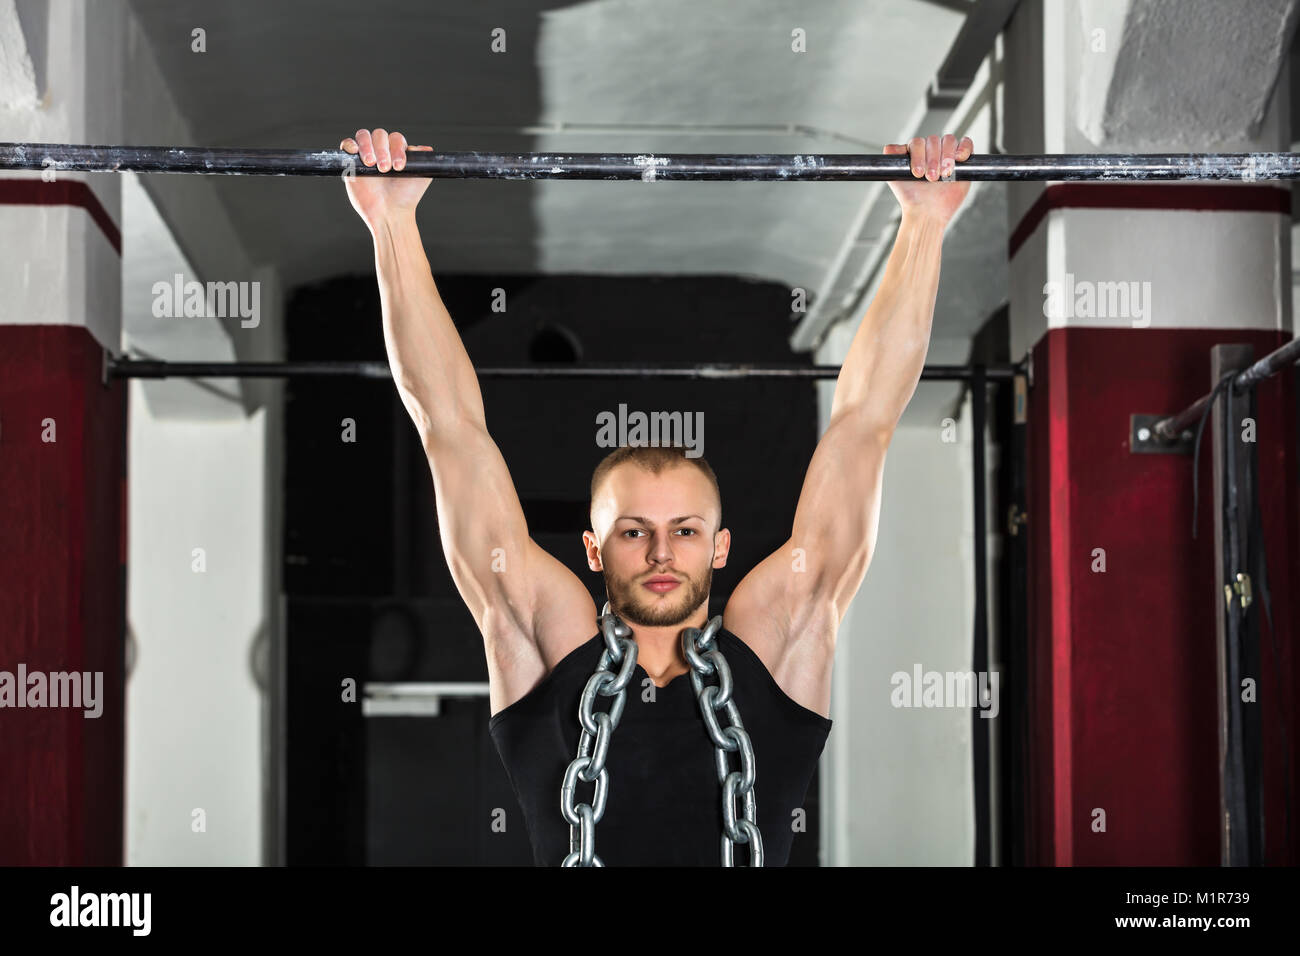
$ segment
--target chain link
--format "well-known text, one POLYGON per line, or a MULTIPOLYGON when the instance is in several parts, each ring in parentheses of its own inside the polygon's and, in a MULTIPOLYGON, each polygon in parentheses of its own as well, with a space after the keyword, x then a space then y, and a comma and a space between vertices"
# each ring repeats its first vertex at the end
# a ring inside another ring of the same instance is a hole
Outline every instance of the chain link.
MULTIPOLYGON (((570 826, 570 850, 562 866, 605 866, 595 851, 595 827, 604 815, 610 778, 605 764, 611 739, 626 704, 626 688, 636 664, 638 650, 630 629, 613 614, 607 601, 598 620, 606 646, 579 702, 580 737, 577 756, 566 768, 561 789, 561 813, 570 826), (595 783, 593 803, 574 803, 578 782, 595 783), (613 697, 608 712, 593 711, 597 696, 613 697), (610 664, 621 664, 616 675, 610 668, 610 664)), ((684 628, 681 648, 691 668, 690 677, 708 735, 715 746, 715 763, 722 792, 721 866, 734 867, 734 845, 748 845, 750 866, 763 867, 763 844, 757 824, 755 791, 756 769, 753 749, 732 696, 734 682, 723 653, 714 644, 723 619, 715 615, 704 628, 684 628), (741 767, 732 771, 727 754, 736 753, 741 767), (725 727, 719 722, 718 711, 722 711, 729 723, 725 727), (736 805, 738 798, 743 803, 739 818, 736 805), (716 683, 705 684, 706 677, 716 677, 716 683)))
POLYGON ((620 720, 626 701, 626 686, 630 682, 637 658, 637 648, 630 629, 612 614, 607 601, 598 622, 607 647, 602 652, 595 671, 585 686, 579 702, 579 720, 581 731, 577 756, 567 767, 561 787, 561 813, 570 826, 570 852, 563 861, 563 866, 605 866, 595 851, 595 826, 604 816, 609 784, 609 775, 605 764, 612 735, 620 720), (592 803, 574 803, 578 781, 596 784, 592 803), (595 712, 594 706, 597 696, 613 697, 608 712, 595 712), (621 664, 617 675, 610 668, 610 664, 621 664))
POLYGON ((738 708, 732 697, 733 685, 731 672, 724 656, 714 643, 722 622, 722 616, 714 616, 703 629, 687 628, 682 633, 683 652, 691 668, 690 677, 708 734, 715 746, 715 761, 722 792, 723 832, 721 838, 721 866, 734 867, 734 844, 749 845, 750 866, 763 867, 763 845, 757 824, 755 795, 756 765, 751 741, 743 726, 738 708), (737 753, 741 768, 731 771, 728 753, 737 753), (721 727, 718 718, 719 709, 725 714, 730 726, 721 727), (741 818, 737 820, 736 801, 739 797, 743 802, 741 818), (704 677, 716 677, 717 683, 705 684, 704 677))

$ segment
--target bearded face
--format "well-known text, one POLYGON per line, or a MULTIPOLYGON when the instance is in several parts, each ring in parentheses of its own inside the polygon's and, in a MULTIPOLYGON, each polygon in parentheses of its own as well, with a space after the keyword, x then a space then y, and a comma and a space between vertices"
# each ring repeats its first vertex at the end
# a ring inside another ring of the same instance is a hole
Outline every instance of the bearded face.
POLYGON ((606 563, 604 574, 607 594, 612 610, 627 623, 647 627, 669 627, 684 623, 702 605, 707 602, 711 587, 712 567, 708 565, 700 572, 692 573, 679 567, 671 566, 653 569, 639 576, 623 577, 606 563), (671 585, 668 579, 677 582, 671 585))
POLYGON ((657 475, 635 465, 623 464, 610 472, 592 510, 594 533, 586 533, 589 560, 599 560, 611 609, 628 624, 646 627, 671 627, 687 621, 709 598, 713 569, 724 565, 730 534, 719 530, 720 508, 714 488, 705 476, 691 466, 669 468, 657 475))

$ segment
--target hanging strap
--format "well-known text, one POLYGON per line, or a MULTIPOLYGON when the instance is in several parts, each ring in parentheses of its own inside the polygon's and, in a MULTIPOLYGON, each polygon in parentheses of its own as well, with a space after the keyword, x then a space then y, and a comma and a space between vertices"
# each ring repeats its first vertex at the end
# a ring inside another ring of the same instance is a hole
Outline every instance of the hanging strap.
POLYGON ((1199 489, 1199 455, 1202 433, 1220 393, 1235 374, 1225 376, 1217 383, 1204 407, 1201 418, 1198 423, 1194 445, 1193 456, 1193 506, 1191 530, 1193 539, 1197 539, 1197 524, 1199 489))
POLYGON ((1231 372, 1222 379, 1224 403, 1223 425, 1224 475, 1224 493, 1222 502, 1224 591, 1226 606, 1226 647, 1225 664, 1227 739, 1224 758, 1226 850, 1229 866, 1235 861, 1247 864, 1254 858, 1253 836, 1248 809, 1247 762, 1241 691, 1245 603, 1249 598, 1249 581, 1244 577, 1239 518, 1239 491, 1236 472, 1237 436, 1231 382, 1237 372, 1231 372))
MULTIPOLYGON (((1229 859, 1256 861, 1262 859, 1264 816, 1263 812, 1262 759, 1255 734, 1247 741, 1241 683, 1246 663, 1250 660, 1258 688, 1259 615, 1250 612, 1252 581, 1257 579, 1272 633, 1272 615, 1263 542, 1255 456, 1247 453, 1244 465, 1246 488, 1238 487, 1237 470, 1238 439, 1233 382, 1240 371, 1235 370, 1225 374, 1215 385, 1198 424, 1193 457, 1193 499, 1192 536, 1196 539, 1199 492, 1199 453, 1202 434, 1219 396, 1223 396, 1224 495, 1222 500, 1224 589, 1226 622, 1225 673, 1227 713, 1226 742, 1222 772, 1225 785, 1225 833, 1229 859), (1248 495, 1248 510, 1242 515, 1241 494, 1248 495), (1249 797, 1252 791, 1255 797, 1252 815, 1249 797)), ((1254 417, 1254 390, 1247 390, 1247 408, 1254 417)))

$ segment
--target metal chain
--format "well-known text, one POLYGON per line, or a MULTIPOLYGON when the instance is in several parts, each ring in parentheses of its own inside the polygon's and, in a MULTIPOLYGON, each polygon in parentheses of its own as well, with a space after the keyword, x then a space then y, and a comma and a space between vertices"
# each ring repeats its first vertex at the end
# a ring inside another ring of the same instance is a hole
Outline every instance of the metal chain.
POLYGON ((594 673, 585 686, 579 702, 579 720, 582 731, 576 758, 567 766, 561 789, 561 813, 570 826, 570 852, 563 861, 563 866, 605 866, 595 851, 595 825, 603 818, 608 791, 609 778, 605 763, 612 734, 621 718, 626 700, 625 688, 631 678, 637 659, 637 645, 631 637, 632 631, 612 614, 607 601, 598 622, 606 644, 594 673), (594 803, 573 803, 578 780, 595 784, 594 803), (608 712, 593 712, 596 695, 614 697, 608 712), (611 663, 622 664, 617 675, 609 669, 611 663))
MULTIPOLYGON (((607 645, 579 701, 579 720, 582 731, 576 756, 565 771, 561 791, 561 812, 570 826, 570 850, 562 866, 605 866, 595 851, 595 826, 603 816, 608 793, 609 777, 605 763, 612 734, 618 723, 626 701, 625 690, 636 664, 637 648, 630 629, 613 614, 607 601, 598 622, 607 645), (595 784, 594 803, 573 803, 578 780, 595 784), (593 704, 597 695, 614 698, 608 712, 593 712, 593 704), (622 664, 616 676, 609 668, 610 664, 622 664)), ((734 844, 749 845, 751 866, 763 867, 763 845, 757 824, 755 792, 756 767, 752 745, 732 696, 733 682, 724 654, 713 644, 723 619, 715 615, 704 628, 685 628, 682 635, 682 650, 691 668, 690 677, 708 733, 715 746, 715 762, 722 791, 723 832, 721 838, 721 866, 734 867, 734 844), (731 771, 726 754, 739 754, 740 769, 731 771), (729 726, 721 726, 717 713, 724 710, 729 726), (743 810, 737 819, 736 799, 743 800, 743 810), (717 676, 716 684, 704 684, 704 677, 717 676)))
POLYGON ((721 839, 721 866, 734 867, 734 844, 748 844, 750 848, 750 866, 763 867, 763 846, 756 819, 756 800, 754 790, 756 767, 752 745, 732 696, 733 686, 731 672, 720 649, 713 645, 723 617, 715 616, 702 629, 686 628, 682 636, 683 652, 692 669, 690 675, 707 731, 715 746, 715 760, 722 791, 723 832, 721 839), (727 755, 731 751, 739 754, 740 770, 730 771, 727 755), (723 709, 730 724, 726 728, 720 726, 717 713, 723 709), (736 800, 743 798, 743 812, 738 821, 736 812, 736 800), (716 675, 718 683, 705 685, 703 678, 716 675))

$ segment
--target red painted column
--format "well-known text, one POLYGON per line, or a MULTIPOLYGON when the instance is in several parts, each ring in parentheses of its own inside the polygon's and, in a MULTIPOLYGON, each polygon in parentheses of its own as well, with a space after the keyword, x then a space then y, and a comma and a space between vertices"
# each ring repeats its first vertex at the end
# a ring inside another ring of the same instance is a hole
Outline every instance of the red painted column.
MULTIPOLYGON (((1214 570, 1213 472, 1209 424, 1201 442, 1196 540, 1192 538, 1192 456, 1131 454, 1127 442, 1129 413, 1176 413, 1210 389, 1210 346, 1223 343, 1250 343, 1259 357, 1290 340, 1282 333, 1243 329, 1134 330, 1075 327, 1052 329, 1033 348, 1034 383, 1029 396, 1028 526, 1030 555, 1031 862, 1047 865, 1219 865, 1216 621, 1224 600, 1214 570), (1092 830, 1095 808, 1106 811, 1106 834, 1092 830), (1094 547, 1106 550, 1106 572, 1094 571, 1094 547)), ((1281 660, 1274 662, 1266 619, 1261 643, 1267 860, 1294 864, 1295 854, 1283 844, 1283 730, 1291 749, 1292 794, 1296 793, 1294 706, 1297 674, 1293 640, 1300 589, 1300 519, 1298 515, 1294 373, 1289 371, 1258 386, 1259 483, 1273 615, 1281 660)))
POLYGON ((0 865, 107 865, 122 864, 124 795, 125 385, 101 385, 103 351, 84 326, 0 325, 0 572, 0 669, 16 676, 19 663, 30 672, 101 672, 102 711, 97 718, 68 707, 0 707, 0 865))
MULTIPOLYGON (((1237 183, 1008 183, 1010 356, 1033 358, 1033 381, 1027 397, 1028 715, 1026 858, 1037 865, 1219 865, 1220 833, 1216 624, 1225 601, 1215 570, 1212 434, 1205 434, 1195 474, 1191 455, 1130 453, 1129 415, 1177 413, 1210 390, 1210 348, 1217 344, 1250 344, 1258 358, 1292 339, 1291 190, 1287 183, 1255 182, 1247 172, 1237 183), (1200 484, 1196 538, 1192 537, 1193 477, 1200 484)), ((1212 16, 1171 34, 1158 19, 1094 5, 1019 4, 1002 35, 1001 104, 994 130, 997 148, 1008 154, 1284 151, 1292 141, 1286 54, 1271 55, 1273 19, 1230 31, 1212 16), (1196 65, 1195 90, 1168 74, 1169 62, 1196 65), (1253 48, 1252 71, 1240 69, 1240 50, 1253 48)), ((1284 841, 1284 741, 1295 750, 1296 631, 1300 552, 1294 368, 1260 385, 1255 440, 1276 642, 1263 624, 1258 705, 1263 726, 1266 863, 1296 863, 1299 820, 1291 820, 1292 845, 1284 841)), ((1290 790, 1294 802, 1297 769, 1292 758, 1290 790)))

